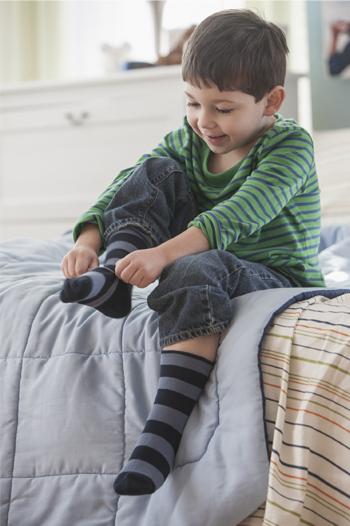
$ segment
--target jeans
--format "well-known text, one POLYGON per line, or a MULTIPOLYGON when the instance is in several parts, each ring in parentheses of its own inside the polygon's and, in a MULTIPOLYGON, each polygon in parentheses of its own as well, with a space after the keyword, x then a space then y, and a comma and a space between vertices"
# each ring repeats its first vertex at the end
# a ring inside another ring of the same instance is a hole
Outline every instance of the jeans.
MULTIPOLYGON (((159 284, 147 298, 148 306, 158 313, 160 346, 162 347, 199 336, 219 333, 228 327, 233 317, 232 298, 257 290, 295 286, 288 278, 262 264, 240 259, 228 251, 212 249, 207 251, 182 257, 164 268, 159 279, 159 284)), ((110 235, 128 225, 137 227, 148 239, 150 247, 159 245, 186 230, 188 224, 199 212, 186 175, 175 161, 167 158, 149 158, 125 181, 106 209, 104 217, 106 246, 110 235)))

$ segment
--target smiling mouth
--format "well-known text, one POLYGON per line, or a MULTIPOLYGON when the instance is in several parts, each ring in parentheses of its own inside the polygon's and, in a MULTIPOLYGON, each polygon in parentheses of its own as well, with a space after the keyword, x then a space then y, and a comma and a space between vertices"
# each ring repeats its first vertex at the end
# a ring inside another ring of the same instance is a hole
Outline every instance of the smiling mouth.
POLYGON ((206 135, 205 138, 205 140, 209 143, 214 144, 212 145, 217 145, 223 142, 226 136, 227 135, 210 136, 206 135))

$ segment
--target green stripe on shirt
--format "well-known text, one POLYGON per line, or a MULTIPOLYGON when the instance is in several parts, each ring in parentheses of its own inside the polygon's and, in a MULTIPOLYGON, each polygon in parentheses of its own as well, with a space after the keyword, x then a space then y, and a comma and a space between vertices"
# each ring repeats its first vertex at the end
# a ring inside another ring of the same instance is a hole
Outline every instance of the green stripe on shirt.
POLYGON ((325 286, 318 259, 318 248, 320 232, 320 210, 319 189, 315 167, 312 139, 309 134, 292 119, 285 119, 276 113, 276 121, 273 127, 260 137, 244 159, 233 168, 221 174, 209 173, 207 163, 210 152, 206 144, 193 131, 185 119, 181 128, 166 135, 162 142, 149 154, 143 155, 134 166, 120 172, 95 203, 79 220, 74 229, 74 240, 78 237, 84 224, 88 222, 97 223, 102 237, 104 232, 103 219, 104 211, 118 190, 138 166, 150 157, 168 157, 178 162, 189 178, 190 186, 197 202, 198 214, 188 225, 198 227, 207 238, 212 249, 228 250, 241 258, 262 263, 288 276, 297 286, 325 286))

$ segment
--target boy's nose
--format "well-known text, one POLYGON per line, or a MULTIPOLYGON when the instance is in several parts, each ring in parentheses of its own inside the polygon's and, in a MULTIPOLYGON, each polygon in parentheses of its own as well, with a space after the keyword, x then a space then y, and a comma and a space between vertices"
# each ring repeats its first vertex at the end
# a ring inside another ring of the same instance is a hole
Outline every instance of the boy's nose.
POLYGON ((216 125, 215 121, 207 114, 205 113, 203 113, 199 115, 198 120, 198 127, 202 130, 209 129, 213 129, 216 125))

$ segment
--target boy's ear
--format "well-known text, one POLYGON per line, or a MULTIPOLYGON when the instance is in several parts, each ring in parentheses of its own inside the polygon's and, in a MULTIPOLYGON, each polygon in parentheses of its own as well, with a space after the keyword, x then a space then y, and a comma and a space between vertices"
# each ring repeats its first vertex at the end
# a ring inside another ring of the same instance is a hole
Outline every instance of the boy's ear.
POLYGON ((284 100, 286 95, 285 88, 282 86, 275 86, 266 96, 266 103, 264 113, 265 116, 271 116, 278 111, 284 100))

